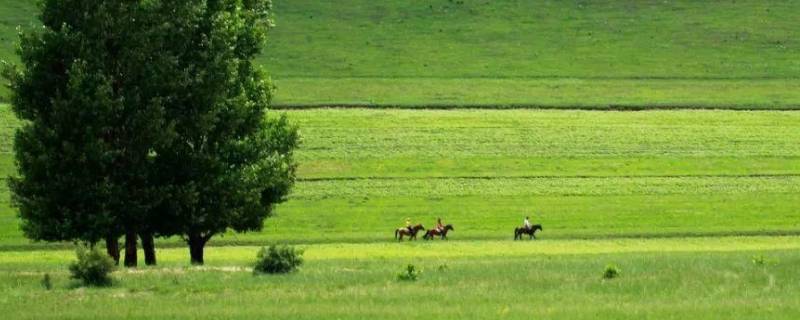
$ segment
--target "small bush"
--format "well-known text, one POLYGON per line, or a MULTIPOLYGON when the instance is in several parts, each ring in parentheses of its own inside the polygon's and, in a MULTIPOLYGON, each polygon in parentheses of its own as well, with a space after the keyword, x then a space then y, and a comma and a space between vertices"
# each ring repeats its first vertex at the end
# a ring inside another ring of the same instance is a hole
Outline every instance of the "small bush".
POLYGON ((769 259, 763 256, 764 255, 760 255, 758 256, 753 256, 752 260, 753 264, 757 265, 758 266, 777 265, 778 264, 778 260, 774 259, 769 259))
POLYGON ((420 275, 421 271, 417 270, 415 266, 413 264, 409 264, 405 269, 405 270, 401 272, 397 275, 398 279, 398 280, 405 281, 416 281, 420 275))
POLYGON ((288 273, 296 270, 301 265, 303 261, 302 257, 303 251, 287 245, 272 245, 268 247, 261 248, 257 255, 257 261, 254 270, 254 274, 261 274, 266 273, 270 274, 279 273, 288 273))
POLYGON ((606 279, 611 279, 615 278, 619 276, 620 270, 616 265, 608 264, 610 265, 607 265, 603 274, 603 278, 606 279))
POLYGON ((69 266, 71 278, 79 280, 85 285, 90 286, 106 286, 111 284, 110 273, 114 270, 115 266, 113 259, 103 252, 95 248, 89 249, 79 246, 76 251, 78 260, 69 266))
POLYGON ((51 276, 50 277, 49 273, 45 273, 41 282, 42 287, 46 289, 46 290, 50 290, 53 288, 51 276))

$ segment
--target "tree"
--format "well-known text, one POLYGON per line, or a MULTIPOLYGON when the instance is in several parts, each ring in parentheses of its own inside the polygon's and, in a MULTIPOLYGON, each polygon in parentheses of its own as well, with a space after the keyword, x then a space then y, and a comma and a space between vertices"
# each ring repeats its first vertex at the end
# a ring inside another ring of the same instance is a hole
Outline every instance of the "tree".
POLYGON ((102 239, 106 240, 108 253, 119 261, 118 239, 121 234, 126 234, 126 266, 136 266, 136 237, 139 232, 150 233, 151 208, 157 205, 161 192, 152 184, 153 150, 160 145, 169 144, 172 134, 164 116, 164 90, 156 79, 170 76, 173 60, 168 56, 159 56, 159 49, 166 45, 153 38, 161 23, 151 18, 156 5, 149 1, 47 0, 40 5, 43 28, 22 33, 18 52, 22 62, 21 70, 7 65, 3 73, 10 82, 13 109, 18 117, 27 121, 14 137, 19 176, 11 178, 9 183, 13 201, 19 208, 23 231, 31 239, 49 241, 85 241, 93 244, 102 239))
POLYGON ((21 69, 5 68, 5 75, 12 84, 14 112, 27 122, 14 138, 19 176, 10 180, 14 203, 19 207, 25 234, 32 239, 51 241, 78 240, 93 243, 106 238, 108 254, 119 259, 118 238, 125 235, 125 266, 136 266, 137 236, 141 237, 147 264, 155 264, 154 236, 182 235, 189 245, 192 263, 203 263, 203 248, 210 238, 229 229, 242 232, 260 229, 276 203, 284 201, 295 179, 295 166, 292 154, 299 141, 297 130, 283 116, 267 118, 273 87, 265 72, 252 62, 260 52, 270 25, 271 3, 267 0, 188 0, 184 1, 134 0, 45 0, 42 4, 42 29, 21 34, 21 69))
POLYGON ((162 219, 157 229, 167 233, 181 234, 189 245, 191 262, 198 265, 204 262, 203 251, 206 244, 213 236, 231 229, 240 232, 260 230, 275 204, 284 200, 295 180, 295 165, 292 154, 299 142, 298 131, 282 116, 267 117, 266 111, 271 101, 273 87, 264 71, 252 61, 260 53, 270 25, 271 3, 266 0, 196 0, 170 4, 168 8, 172 29, 171 47, 182 51, 177 60, 184 72, 173 77, 175 86, 166 113, 176 137, 172 144, 156 149, 157 177, 166 198, 156 210, 162 219))

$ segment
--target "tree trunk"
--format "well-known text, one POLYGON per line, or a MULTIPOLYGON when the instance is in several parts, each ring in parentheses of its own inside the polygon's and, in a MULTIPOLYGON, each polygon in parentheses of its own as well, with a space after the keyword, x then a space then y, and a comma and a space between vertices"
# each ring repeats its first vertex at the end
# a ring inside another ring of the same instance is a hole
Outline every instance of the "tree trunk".
POLYGON ((138 265, 137 256, 137 237, 136 233, 128 232, 125 236, 125 254, 124 265, 127 267, 135 267, 138 265))
POLYGON ((151 266, 156 265, 156 253, 154 243, 154 238, 152 234, 148 233, 143 233, 139 235, 141 239, 143 251, 144 251, 145 263, 146 265, 151 266))
POLYGON ((198 234, 194 234, 188 236, 188 241, 190 253, 191 264, 196 265, 204 265, 203 253, 204 255, 204 247, 206 243, 210 237, 205 237, 198 234))
POLYGON ((115 265, 119 266, 120 256, 119 241, 118 237, 110 235, 106 237, 106 249, 109 256, 115 261, 115 265))

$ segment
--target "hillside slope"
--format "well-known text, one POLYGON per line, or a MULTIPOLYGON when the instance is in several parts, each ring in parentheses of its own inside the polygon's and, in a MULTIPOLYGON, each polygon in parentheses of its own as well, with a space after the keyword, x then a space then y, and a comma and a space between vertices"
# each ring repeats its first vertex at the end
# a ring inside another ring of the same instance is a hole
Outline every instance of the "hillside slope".
MULTIPOLYGON (((584 108, 637 107, 792 108, 800 107, 800 44, 800 29, 796 28, 794 13, 800 11, 800 2, 751 0, 716 2, 694 1, 526 1, 439 0, 419 1, 391 0, 383 1, 361 0, 326 1, 304 0, 275 0, 277 25, 261 61, 278 80, 277 104, 287 106, 309 105, 498 106, 580 107, 584 108)), ((16 25, 31 26, 34 19, 34 0, 0 1, 0 59, 12 59, 16 25)))

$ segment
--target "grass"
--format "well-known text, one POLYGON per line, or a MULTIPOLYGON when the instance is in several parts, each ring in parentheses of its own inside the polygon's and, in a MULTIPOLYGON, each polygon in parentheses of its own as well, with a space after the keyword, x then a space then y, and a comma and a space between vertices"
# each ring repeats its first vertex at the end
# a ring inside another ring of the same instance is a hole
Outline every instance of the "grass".
MULTIPOLYGON (((800 65, 795 58, 800 51, 793 13, 800 9, 797 1, 765 1, 751 0, 716 2, 688 1, 528 1, 436 0, 416 1, 390 0, 386 1, 352 0, 325 2, 311 0, 275 1, 276 26, 260 62, 273 74, 279 88, 275 102, 282 107, 333 105, 385 107, 433 107, 471 106, 495 108, 501 106, 572 108, 676 108, 797 109, 800 105, 800 65)), ((13 1, 0 1, 0 59, 15 61, 13 50, 17 26, 30 27, 35 19, 35 0, 13 1)))
POLYGON ((272 318, 311 319, 407 318, 409 310, 418 313, 440 311, 439 318, 502 318, 517 319, 534 317, 576 319, 616 318, 633 316, 660 319, 683 317, 698 319, 732 318, 793 319, 799 314, 796 303, 799 282, 794 267, 800 260, 798 237, 764 237, 628 240, 497 242, 490 241, 413 244, 325 244, 306 246, 306 262, 297 274, 254 277, 250 271, 257 247, 210 248, 207 257, 210 265, 202 268, 188 267, 185 250, 160 250, 160 267, 118 271, 114 274, 115 286, 111 288, 75 288, 63 266, 74 257, 71 251, 44 251, 6 252, 0 258, 0 311, 14 315, 16 319, 74 318, 95 319, 122 316, 133 319, 182 318, 205 319, 242 319, 268 315, 272 318), (423 271, 416 282, 396 281, 396 274, 410 262, 423 271), (614 280, 602 280, 604 266, 613 263, 623 271, 614 280), (54 289, 47 291, 39 284, 45 272, 51 275, 54 289), (756 255, 772 262, 761 266, 753 262, 756 255))
POLYGON ((290 112, 289 116, 299 124, 304 141, 300 156, 302 178, 361 177, 499 176, 575 176, 665 175, 783 174, 800 172, 800 148, 794 141, 800 140, 800 113, 788 112, 674 111, 642 112, 539 111, 519 110, 496 111, 484 110, 363 110, 316 109, 290 112))
MULTIPOLYGON (((0 313, 16 318, 247 319, 259 317, 298 319, 391 319, 430 315, 437 318, 586 319, 606 318, 795 319, 800 315, 797 265, 800 261, 800 117, 800 107, 799 32, 793 14, 800 9, 800 1, 601 1, 351 0, 330 2, 297 0, 275 1, 277 25, 260 60, 275 77, 278 89, 275 101, 301 129, 304 142, 298 153, 300 179, 289 201, 279 206, 263 232, 214 237, 206 253, 207 267, 188 267, 188 253, 178 239, 159 239, 159 266, 117 271, 113 288, 80 288, 68 278, 66 265, 75 258, 69 244, 32 244, 21 235, 4 180, 0 187, 0 313), (259 245, 276 242, 302 243, 306 262, 297 274, 254 277, 250 272, 259 245), (438 216, 457 226, 449 241, 394 243, 392 231, 408 217, 430 226, 438 216), (539 241, 511 241, 511 230, 526 214, 545 226, 539 241), (633 112, 561 110, 529 110, 525 108, 624 110, 661 109, 757 109, 773 111, 677 110, 633 112), (416 282, 397 282, 396 274, 411 263, 423 271, 416 282), (603 279, 604 267, 614 265, 621 271, 614 279, 603 279), (304 109, 329 105, 373 109, 304 109), (52 291, 40 283, 49 274, 52 291)), ((14 61, 15 27, 34 25, 34 0, 0 0, 0 59, 14 61)), ((0 103, 0 176, 14 175, 11 144, 14 129, 22 124, 0 103)))
POLYGON ((397 78, 337 78, 277 77, 276 107, 290 109, 334 106, 345 107, 440 109, 461 108, 504 109, 577 109, 600 110, 696 109, 785 110, 800 110, 800 80, 792 79, 599 79, 573 78, 546 79, 512 78, 427 78, 423 77, 397 78))
MULTIPOLYGON (((297 155, 300 165, 298 182, 288 202, 277 207, 276 216, 267 220, 263 232, 227 235, 213 239, 214 245, 255 244, 278 240, 297 243, 350 242, 382 242, 392 240, 393 232, 407 217, 430 227, 438 216, 457 227, 451 239, 510 239, 512 230, 527 214, 546 227, 541 236, 549 239, 757 234, 767 235, 800 233, 800 138, 800 113, 781 111, 742 112, 689 110, 629 112, 500 110, 411 110, 317 109, 287 111, 290 118, 299 125, 304 142, 297 155)), ((20 249, 30 244, 20 233, 12 209, 0 211, 0 250, 20 249)), ((7 131, 19 124, 6 112, 7 131)), ((179 239, 161 241, 159 246, 180 246, 179 239)), ((7 189, 1 187, 3 201, 7 204, 7 189)))

